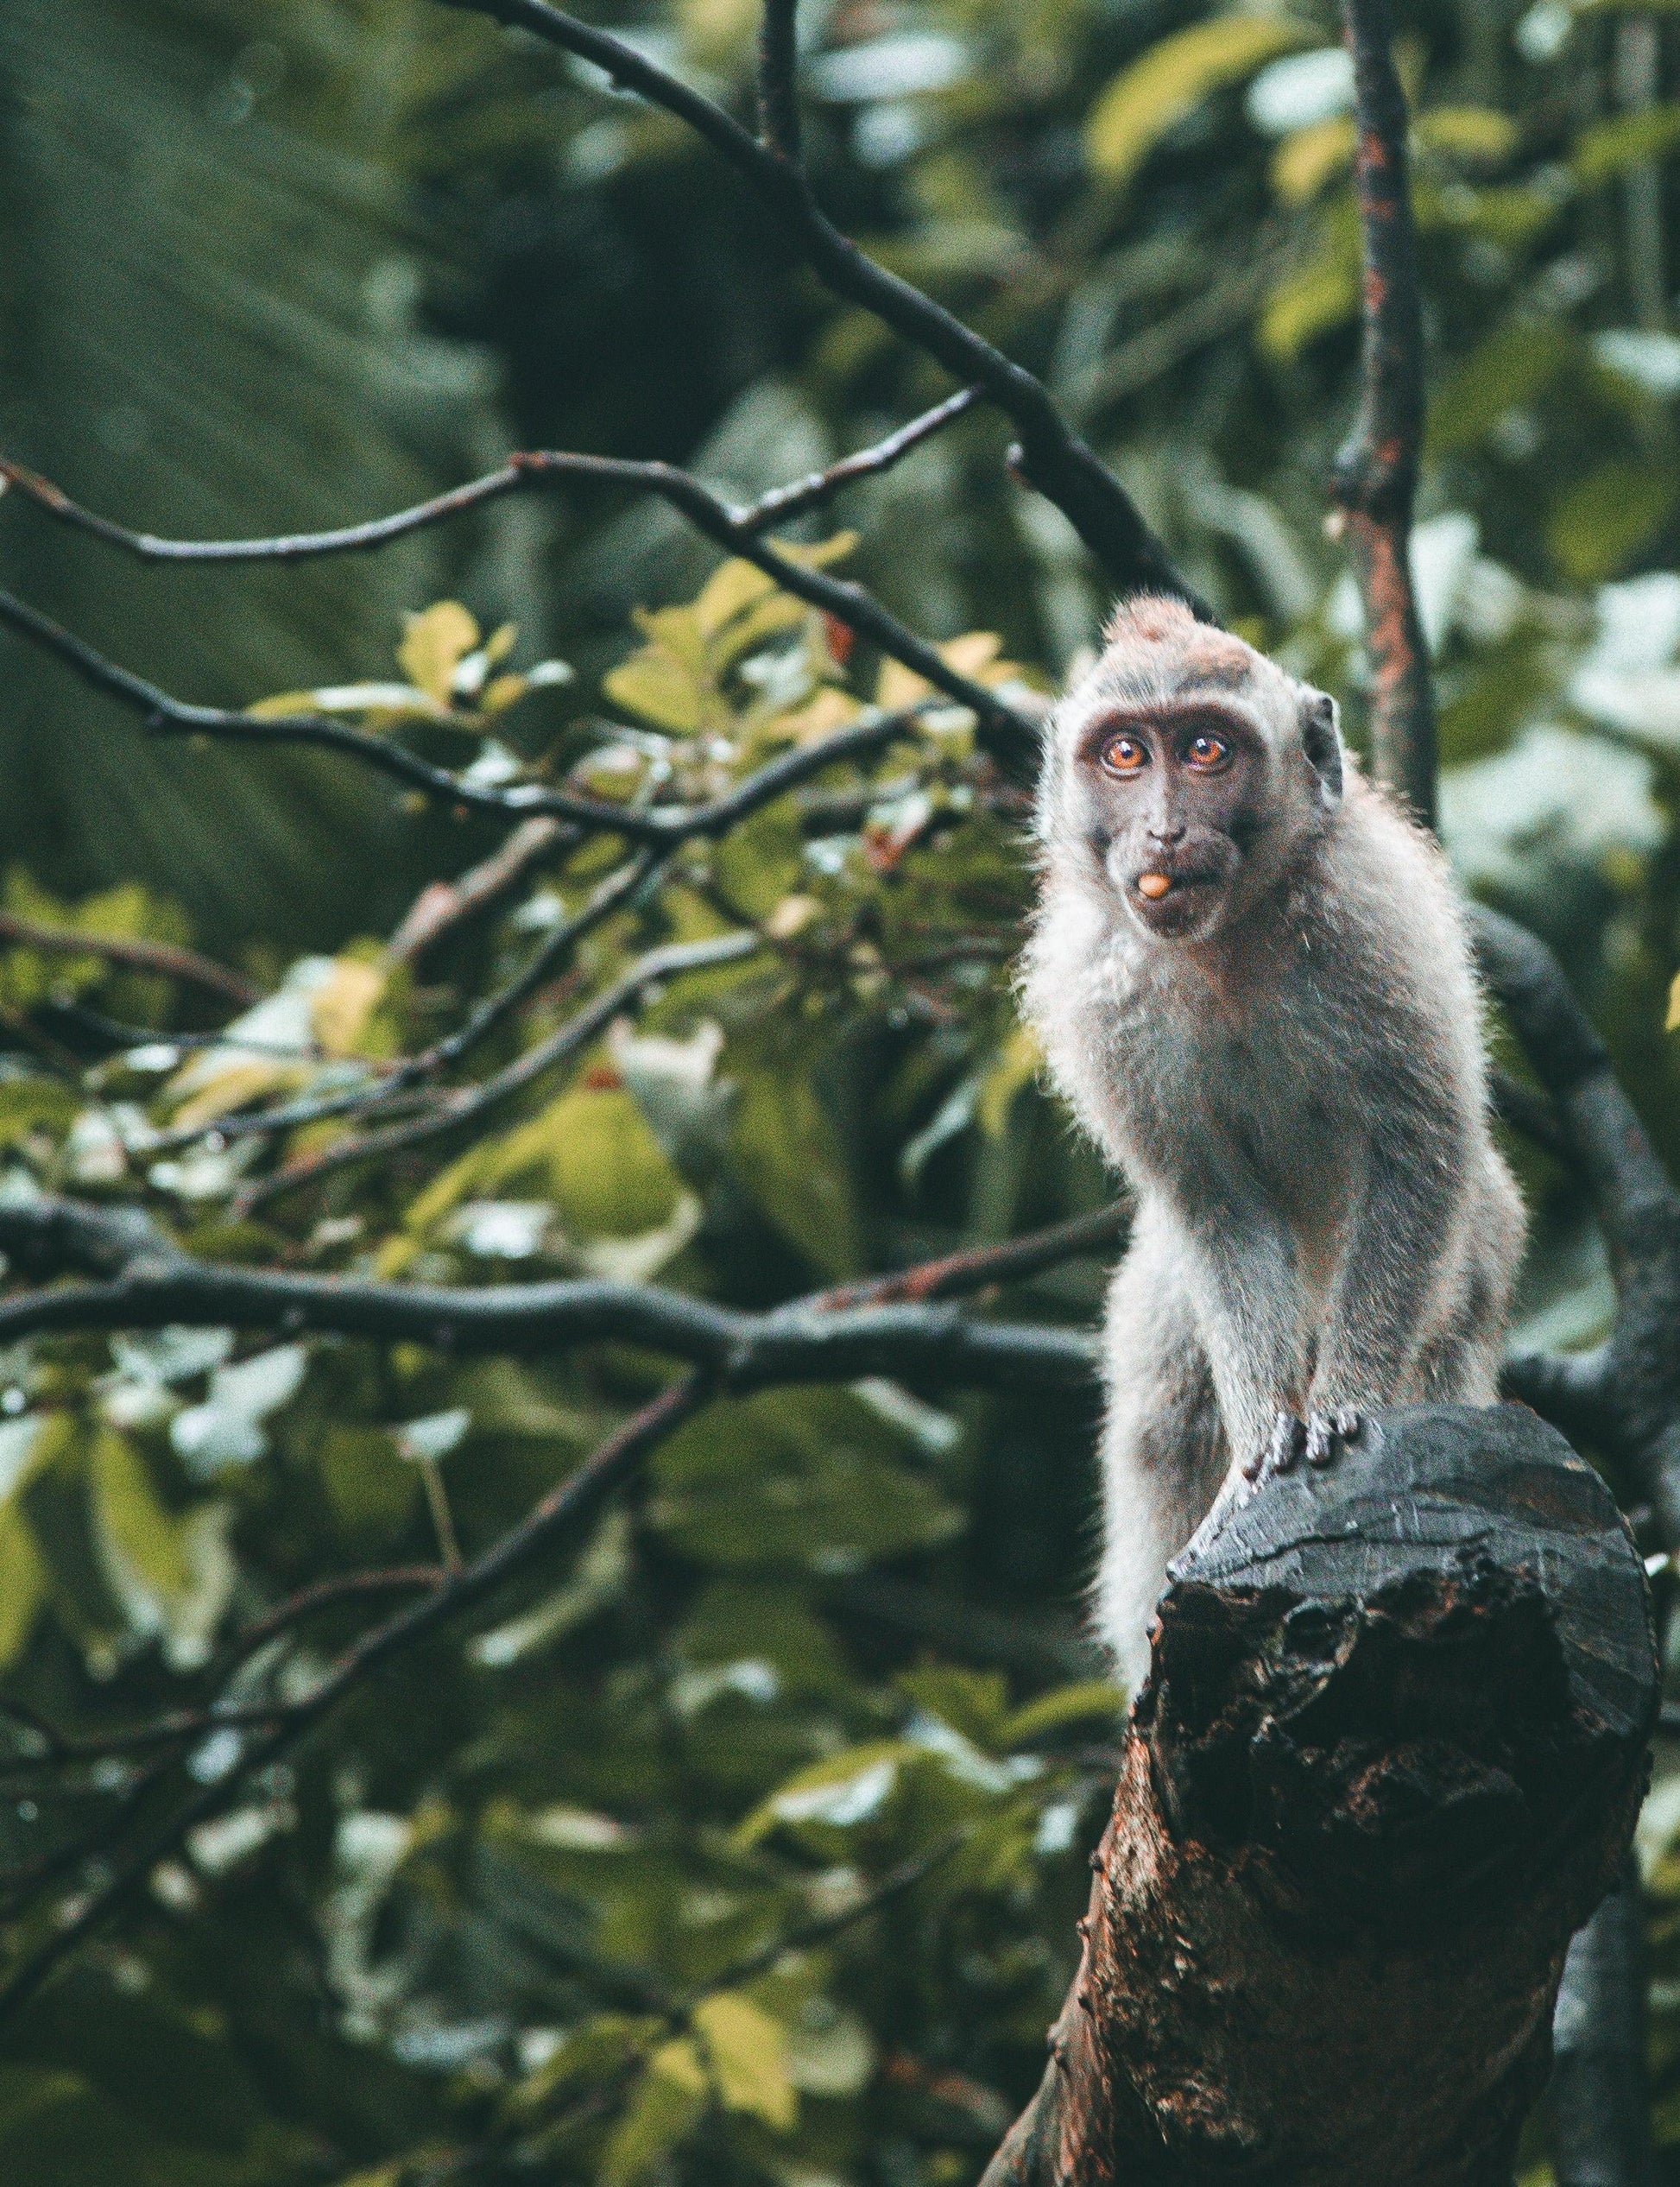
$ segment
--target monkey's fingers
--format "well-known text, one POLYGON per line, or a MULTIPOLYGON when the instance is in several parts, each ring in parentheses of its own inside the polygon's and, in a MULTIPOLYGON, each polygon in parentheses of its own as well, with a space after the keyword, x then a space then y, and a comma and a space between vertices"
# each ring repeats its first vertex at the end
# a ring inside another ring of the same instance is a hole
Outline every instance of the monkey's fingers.
POLYGON ((1244 1469, 1245 1476, 1252 1480, 1260 1478, 1264 1473, 1286 1473, 1294 1467, 1305 1444, 1307 1432, 1305 1422, 1287 1411, 1279 1411, 1275 1416, 1269 1447, 1263 1455, 1246 1463, 1244 1469))
POLYGON ((1357 1440, 1363 1425, 1357 1407, 1343 1405, 1331 1413, 1314 1412, 1309 1415, 1306 1433, 1306 1456, 1309 1465, 1325 1466, 1335 1459, 1343 1444, 1357 1440))

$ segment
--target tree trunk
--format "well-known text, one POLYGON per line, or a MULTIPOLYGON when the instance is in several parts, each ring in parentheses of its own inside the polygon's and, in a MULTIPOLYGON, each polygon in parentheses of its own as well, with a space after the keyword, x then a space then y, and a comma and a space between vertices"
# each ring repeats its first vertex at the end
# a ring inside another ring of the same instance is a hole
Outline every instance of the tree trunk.
POLYGON ((1154 1636, 1152 1676, 1133 1710, 1113 1813, 1098 1853, 1080 1970, 1054 2029, 1045 2083, 993 2163, 986 2187, 1243 2180, 1308 2187, 1509 2187, 1518 2135, 1549 2070, 1553 2005, 1569 1938, 1617 1876, 1632 1836, 1658 1697, 1656 1654, 1641 1561, 1607 1488, 1554 1432, 1522 1406, 1404 1408, 1374 1413, 1355 1446, 1326 1471, 1300 1468, 1216 1510, 1173 1568, 1154 1636))

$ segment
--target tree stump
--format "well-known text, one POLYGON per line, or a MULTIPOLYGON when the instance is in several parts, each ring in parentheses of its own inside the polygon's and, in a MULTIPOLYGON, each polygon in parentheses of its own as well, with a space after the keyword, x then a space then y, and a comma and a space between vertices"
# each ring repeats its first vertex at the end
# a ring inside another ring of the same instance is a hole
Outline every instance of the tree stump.
POLYGON ((1522 1406, 1398 1408, 1373 1414, 1357 1443, 1326 1470, 1301 1467, 1216 1512, 1172 1569, 1153 1637, 1153 1672, 1129 1721, 1114 1812, 1098 1852, 1080 1971, 1054 2029, 1045 2083, 994 2161, 988 2184, 1286 2181, 1290 2187, 1509 2187, 1518 2133, 1549 2070, 1553 2005, 1569 1939, 1615 1879, 1632 1836, 1658 1696, 1654 1639, 1641 1561, 1608 1489, 1554 1431, 1522 1406))

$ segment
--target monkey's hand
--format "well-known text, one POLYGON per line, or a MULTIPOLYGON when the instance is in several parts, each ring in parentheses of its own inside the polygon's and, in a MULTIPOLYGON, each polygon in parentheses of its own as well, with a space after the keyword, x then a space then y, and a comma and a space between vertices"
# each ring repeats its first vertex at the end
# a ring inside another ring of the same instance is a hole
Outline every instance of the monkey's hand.
POLYGON ((1308 1464, 1321 1467, 1332 1463, 1346 1444, 1358 1441, 1363 1425, 1360 1412, 1353 1406, 1342 1406, 1330 1412, 1311 1411, 1305 1419, 1284 1409, 1276 1415, 1268 1447, 1243 1465, 1244 1476, 1252 1481, 1291 1471, 1304 1456, 1308 1464))

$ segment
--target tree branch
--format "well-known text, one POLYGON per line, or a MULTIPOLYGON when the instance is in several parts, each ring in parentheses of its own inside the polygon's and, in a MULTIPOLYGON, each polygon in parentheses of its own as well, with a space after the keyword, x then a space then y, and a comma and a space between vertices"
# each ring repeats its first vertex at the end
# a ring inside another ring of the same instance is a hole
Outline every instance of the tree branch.
POLYGON ((1566 1960, 1555 2014, 1551 2105, 1554 2125, 1552 2155, 1557 2187, 1653 2187, 1657 2176, 1651 2125, 1645 2057, 1646 1951, 1638 1869, 1630 1862, 1620 1883, 1573 1939, 1566 1960))
MULTIPOLYGON (((518 819, 546 813, 584 828, 647 844, 669 844, 723 832, 760 805, 837 761, 854 758, 894 739, 920 708, 890 716, 874 715, 815 744, 788 753, 724 795, 701 806, 636 806, 583 798, 530 783, 496 787, 477 783, 429 763, 398 743, 318 714, 266 716, 184 703, 118 666, 27 604, 0 590, 0 620, 70 667, 85 681, 142 717, 145 728, 155 734, 205 735, 232 741, 309 744, 339 751, 441 801, 471 810, 518 819)), ((998 703, 987 695, 986 703, 995 714, 998 703)))
POLYGON ((791 165, 798 166, 801 158, 800 124, 797 91, 797 0, 764 0, 759 50, 759 107, 761 142, 791 165))
POLYGON ((1657 1514, 1664 1546, 1680 1551, 1680 1201, 1614 1071, 1607 1052, 1544 942, 1498 913, 1479 907, 1475 914, 1476 939, 1485 973, 1553 1103, 1588 1184, 1612 1261, 1619 1301, 1614 1330, 1605 1350, 1567 1363, 1514 1359, 1506 1370, 1513 1390, 1547 1411, 1557 1402, 1558 1423, 1626 1468, 1657 1514))
POLYGON ((596 1342, 632 1346, 704 1368, 720 1388, 742 1393, 788 1382, 828 1382, 876 1375, 923 1375, 972 1387, 1083 1387, 1094 1373, 1095 1345, 1084 1334, 1052 1327, 970 1319, 944 1303, 868 1305, 834 1310, 822 1293, 760 1313, 744 1312, 654 1286, 586 1280, 477 1287, 414 1286, 205 1263, 180 1250, 136 1211, 46 1199, 0 1208, 0 1248, 25 1270, 86 1269, 95 1280, 0 1299, 0 1343, 38 1333, 188 1325, 297 1334, 311 1331, 428 1344, 461 1356, 493 1352, 535 1356, 596 1342))
POLYGON ((1063 420, 1041 382, 923 293, 862 253, 819 210, 807 179, 777 148, 759 139, 719 105, 628 43, 539 0, 444 0, 442 3, 520 28, 597 66, 617 84, 679 117, 746 180, 811 268, 833 293, 868 310, 963 382, 973 382, 1014 422, 1021 440, 1016 468, 1039 492, 1062 509, 1113 584, 1126 592, 1146 590, 1174 593, 1206 614, 1124 490, 1093 451, 1063 420))
POLYGON ((1344 28, 1355 66, 1355 180, 1363 248, 1361 390, 1359 416, 1335 464, 1330 490, 1349 542, 1364 603, 1367 644, 1374 673, 1369 725, 1376 773, 1427 825, 1434 823, 1436 794, 1435 715, 1431 679, 1412 584, 1409 543, 1424 420, 1421 293, 1409 185, 1406 101, 1393 58, 1389 0, 1343 0, 1344 28))

